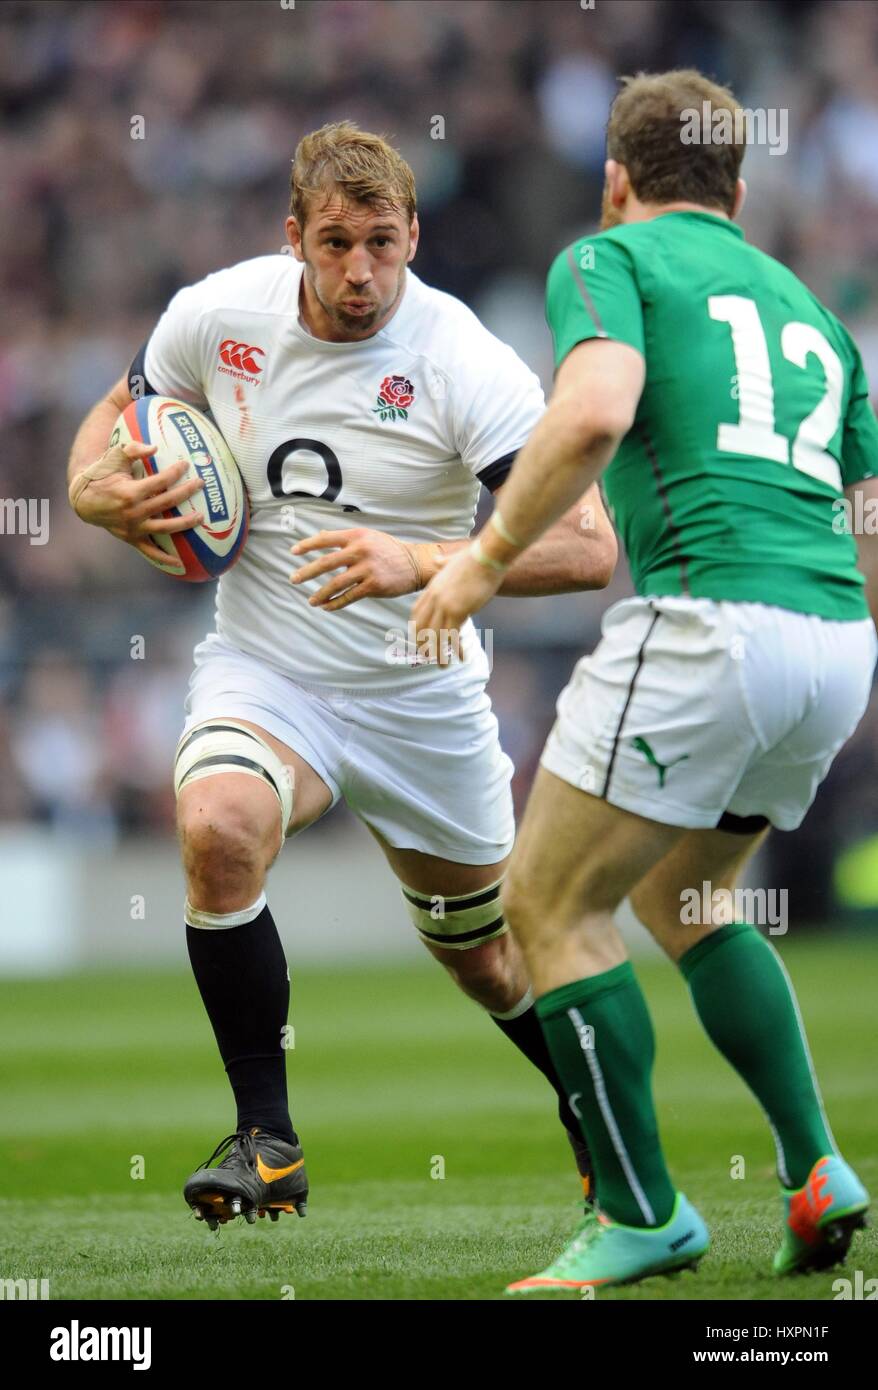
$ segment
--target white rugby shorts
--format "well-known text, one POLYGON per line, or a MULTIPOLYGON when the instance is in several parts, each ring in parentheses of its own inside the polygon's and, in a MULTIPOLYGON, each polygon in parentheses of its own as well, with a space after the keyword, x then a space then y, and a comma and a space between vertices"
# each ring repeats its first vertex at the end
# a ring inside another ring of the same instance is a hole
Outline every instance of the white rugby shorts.
POLYGON ((363 695, 300 684, 213 634, 195 648, 195 664, 185 704, 187 717, 183 732, 211 718, 238 718, 256 724, 299 754, 320 776, 332 792, 333 804, 342 797, 351 810, 395 847, 412 849, 464 864, 493 864, 509 854, 515 834, 511 787, 513 763, 503 751, 480 665, 472 670, 464 663, 402 692, 363 695))
POLYGON ((604 615, 601 640, 593 654, 580 660, 558 701, 556 721, 542 754, 542 765, 560 778, 623 809, 664 824, 690 828, 716 828, 725 813, 738 818, 764 817, 774 826, 787 831, 800 825, 837 752, 853 733, 869 701, 878 645, 873 621, 833 621, 768 605, 676 597, 634 597, 616 604, 604 615))

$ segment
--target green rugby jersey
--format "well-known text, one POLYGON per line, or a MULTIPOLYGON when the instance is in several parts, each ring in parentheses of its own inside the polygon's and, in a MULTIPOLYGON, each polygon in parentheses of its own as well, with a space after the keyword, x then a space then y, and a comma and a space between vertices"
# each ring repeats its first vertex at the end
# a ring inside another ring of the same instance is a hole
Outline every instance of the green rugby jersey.
POLYGON ((557 366, 581 340, 604 337, 630 344, 646 358, 645 385, 634 423, 602 478, 606 497, 626 550, 638 593, 761 602, 832 619, 857 620, 868 616, 855 542, 836 503, 845 486, 878 473, 878 428, 859 354, 847 330, 786 267, 747 243, 737 225, 706 212, 673 212, 578 240, 554 260, 547 282, 547 316, 554 339, 557 366))

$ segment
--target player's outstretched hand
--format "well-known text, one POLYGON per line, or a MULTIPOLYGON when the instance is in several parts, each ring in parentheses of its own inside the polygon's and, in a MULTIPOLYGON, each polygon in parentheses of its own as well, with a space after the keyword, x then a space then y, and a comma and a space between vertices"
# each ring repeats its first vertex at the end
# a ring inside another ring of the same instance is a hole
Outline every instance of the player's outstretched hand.
POLYGON ((439 546, 405 542, 386 533, 368 528, 355 528, 343 530, 326 530, 301 540, 292 547, 290 553, 298 557, 318 550, 327 553, 302 565, 291 574, 290 581, 295 586, 337 570, 342 570, 308 598, 309 605, 331 611, 338 611, 366 597, 381 598, 400 596, 420 589, 424 582, 419 554, 425 550, 437 551, 439 546))
POLYGON ((451 556, 418 598, 412 611, 419 648, 429 632, 434 635, 428 645, 436 652, 439 666, 447 666, 461 649, 460 632, 466 620, 494 597, 503 579, 503 574, 485 566, 475 559, 472 545, 451 556))
POLYGON ((69 491, 71 505, 82 520, 105 529, 118 538, 132 545, 148 558, 167 562, 167 553, 149 540, 149 535, 174 533, 190 529, 204 521, 203 512, 197 512, 181 517, 166 517, 164 513, 201 491, 204 485, 200 480, 180 481, 188 470, 188 461, 184 460, 156 474, 137 479, 132 478, 132 465, 135 459, 148 457, 155 451, 152 445, 133 442, 112 446, 94 463, 73 478, 69 491))

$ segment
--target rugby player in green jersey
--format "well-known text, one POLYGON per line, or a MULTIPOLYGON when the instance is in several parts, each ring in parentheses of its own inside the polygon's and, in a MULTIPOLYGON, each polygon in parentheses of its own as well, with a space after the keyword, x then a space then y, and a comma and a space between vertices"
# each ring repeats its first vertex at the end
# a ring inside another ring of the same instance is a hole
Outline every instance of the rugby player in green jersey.
POLYGON ((565 688, 519 834, 504 894, 507 918, 524 949, 548 1046, 593 1154, 600 1205, 549 1269, 509 1287, 511 1292, 622 1283, 696 1264, 710 1242, 704 1222, 666 1171, 650 1083, 655 1044, 650 1016, 613 915, 625 898, 682 972, 704 1030, 763 1106, 776 1143, 785 1226, 773 1267, 782 1274, 828 1267, 843 1258, 868 1205, 867 1191, 839 1153, 822 1105, 797 1004, 781 960, 765 937, 724 908, 693 924, 680 907, 707 883, 713 901, 729 902, 742 869, 771 828, 797 828, 838 750, 856 728, 869 699, 878 647, 878 537, 864 536, 860 548, 838 519, 846 496, 878 497, 878 429, 859 355, 846 329, 787 268, 747 243, 734 222, 746 190, 738 175, 746 146, 735 97, 692 70, 626 79, 610 111, 601 233, 578 240, 557 258, 548 277, 547 314, 555 341, 557 374, 551 405, 515 462, 499 508, 473 545, 450 560, 415 604, 419 628, 453 630, 492 597, 508 565, 600 475, 632 568, 636 594, 605 614, 602 641, 565 688), (680 128, 705 103, 724 116, 733 138, 685 144, 680 128))

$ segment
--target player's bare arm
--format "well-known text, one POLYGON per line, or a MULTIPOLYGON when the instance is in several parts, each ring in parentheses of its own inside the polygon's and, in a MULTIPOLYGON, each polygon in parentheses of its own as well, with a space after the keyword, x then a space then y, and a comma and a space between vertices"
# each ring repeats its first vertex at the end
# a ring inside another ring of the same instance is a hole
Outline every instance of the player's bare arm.
POLYGON ((85 418, 75 438, 68 463, 69 502, 81 520, 108 530, 114 536, 132 545, 146 557, 160 562, 168 557, 148 538, 159 533, 167 534, 189 529, 204 519, 200 512, 184 517, 164 517, 164 513, 203 488, 200 480, 179 481, 188 470, 188 462, 184 460, 158 475, 137 480, 132 477, 133 460, 149 457, 153 451, 149 444, 130 443, 108 447, 108 441, 117 417, 133 401, 124 375, 85 418))
POLYGON ((414 606, 413 617, 420 630, 453 631, 498 592, 512 566, 561 516, 567 521, 578 497, 595 484, 633 422, 644 381, 645 368, 641 354, 626 344, 602 339, 580 344, 569 354, 559 370, 550 405, 517 458, 503 492, 503 503, 476 540, 445 566, 414 606))
MULTIPOLYGON (((469 540, 434 542, 406 542, 386 533, 361 527, 342 531, 323 531, 291 547, 293 557, 323 550, 324 555, 299 567, 291 576, 291 583, 298 584, 342 569, 308 600, 311 605, 335 612, 365 597, 394 597, 424 589, 451 557, 469 547, 469 540)), ((499 591, 502 595, 524 597, 606 588, 614 572, 618 551, 616 537, 595 485, 526 552, 518 556, 503 577, 499 591)), ((505 485, 494 492, 497 498, 505 491, 505 485)))
MULTIPOLYGON (((615 533, 603 504, 597 484, 592 484, 574 504, 528 549, 516 557, 502 578, 498 592, 501 596, 524 597, 566 593, 606 588, 613 576, 618 558, 618 545, 615 533)), ((494 493, 496 504, 503 507, 508 483, 494 493)), ((466 550, 471 542, 459 542, 454 549, 466 550)))

